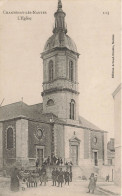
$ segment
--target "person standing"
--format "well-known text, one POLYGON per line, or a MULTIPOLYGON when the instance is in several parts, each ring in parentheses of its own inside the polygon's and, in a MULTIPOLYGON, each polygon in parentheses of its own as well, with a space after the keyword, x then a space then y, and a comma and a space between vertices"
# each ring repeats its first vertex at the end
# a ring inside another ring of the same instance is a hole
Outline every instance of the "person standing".
POLYGON ((58 175, 58 187, 61 185, 62 188, 62 184, 64 180, 63 178, 63 174, 64 174, 62 170, 62 169, 61 167, 58 175))
POLYGON ((96 174, 94 178, 95 182, 94 189, 95 191, 97 180, 97 175, 96 174))
POLYGON ((56 180, 58 183, 58 179, 59 171, 56 167, 56 172, 55 170, 56 174, 56 180))
POLYGON ((44 182, 44 186, 46 186, 46 183, 48 179, 47 178, 46 169, 44 168, 43 167, 42 172, 40 179, 41 184, 40 184, 41 186, 43 181, 44 182))
POLYGON ((37 157, 36 164, 36 168, 38 168, 39 164, 39 159, 37 157))
POLYGON ((72 182, 72 171, 70 171, 70 182, 72 182))
POLYGON ((60 163, 60 159, 58 158, 56 162, 56 165, 59 165, 60 163))
POLYGON ((47 161, 47 165, 50 165, 50 156, 48 156, 47 161))
POLYGON ((107 177, 106 175, 106 182, 109 182, 109 173, 107 177))
POLYGON ((11 191, 16 191, 14 192, 19 191, 19 176, 18 178, 19 174, 18 169, 16 168, 14 168, 11 173, 11 184, 10 185, 11 191))
POLYGON ((53 164, 56 165, 56 164, 57 159, 54 154, 53 159, 53 164))
POLYGON ((62 157, 60 160, 61 165, 62 167, 63 162, 62 157))
POLYGON ((52 173, 52 177, 53 185, 51 186, 56 186, 57 176, 55 168, 54 167, 52 173))
POLYGON ((69 186, 70 174, 68 171, 68 170, 67 168, 64 174, 65 184, 68 183, 69 186))
POLYGON ((88 187, 89 191, 86 193, 90 193, 91 190, 93 194, 96 186, 96 184, 94 174, 95 173, 92 173, 89 179, 90 181, 88 187))

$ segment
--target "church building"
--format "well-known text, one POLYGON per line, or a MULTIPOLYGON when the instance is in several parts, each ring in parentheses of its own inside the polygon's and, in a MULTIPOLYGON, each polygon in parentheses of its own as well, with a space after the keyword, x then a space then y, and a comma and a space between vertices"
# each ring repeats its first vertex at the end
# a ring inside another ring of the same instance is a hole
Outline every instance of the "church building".
POLYGON ((62 2, 59 0, 57 10, 54 15, 55 19, 55 25, 53 29, 53 34, 47 41, 41 54, 41 57, 43 61, 43 91, 41 94, 43 99, 43 103, 32 105, 28 105, 22 101, 20 102, 14 103, 0 107, 0 169, 8 167, 9 165, 20 164, 24 166, 30 166, 34 165, 38 157, 40 164, 49 156, 53 154, 57 157, 61 157, 64 163, 72 161, 73 167, 80 168, 82 175, 87 175, 88 169, 89 167, 89 172, 99 170, 99 168, 106 164, 107 158, 107 132, 102 130, 79 115, 79 102, 78 79, 78 62, 79 54, 76 46, 74 42, 67 34, 67 29, 65 19, 66 14, 62 9, 62 2))

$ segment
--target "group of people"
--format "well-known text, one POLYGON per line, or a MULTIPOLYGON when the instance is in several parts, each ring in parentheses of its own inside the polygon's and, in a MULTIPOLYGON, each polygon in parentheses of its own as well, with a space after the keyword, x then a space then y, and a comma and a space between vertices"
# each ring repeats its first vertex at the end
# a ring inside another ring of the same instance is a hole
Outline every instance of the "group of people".
MULTIPOLYGON (((21 169, 20 171, 16 168, 13 169, 11 173, 11 190, 14 191, 19 191, 20 185, 23 191, 26 187, 28 188, 33 187, 37 187, 37 185, 40 181, 40 187, 44 182, 44 185, 45 187, 48 180, 47 172, 45 167, 42 167, 42 169, 37 169, 33 171, 25 171, 21 169)), ((52 186, 56 186, 60 187, 61 186, 62 188, 63 183, 68 184, 72 181, 72 171, 69 171, 68 168, 64 171, 63 172, 62 168, 58 169, 59 168, 53 168, 52 173, 52 186)), ((89 179, 90 181, 88 187, 88 193, 94 193, 96 186, 97 179, 97 175, 94 175, 94 173, 92 173, 89 179)))
MULTIPOLYGON (((48 156, 45 160, 42 165, 43 166, 55 165, 62 166, 63 165, 63 161, 61 157, 60 158, 55 156, 55 155, 51 156, 52 157, 48 156)), ((38 158, 36 161, 36 167, 38 167, 40 165, 39 160, 38 158)))
MULTIPOLYGON (((36 168, 36 170, 30 171, 22 170, 24 169, 19 170, 16 168, 13 169, 11 173, 11 190, 14 191, 18 191, 20 187, 21 188, 23 189, 21 190, 25 190, 25 188, 36 187, 37 187, 38 183, 40 183, 40 186, 44 184, 45 187, 48 180, 48 178, 46 168, 44 165, 40 170, 40 168, 36 168)), ((68 183, 72 181, 72 174, 71 170, 70 173, 67 168, 66 171, 63 171, 62 168, 58 169, 59 168, 53 168, 52 173, 52 186, 56 186, 57 185, 62 187, 63 182, 68 183)))
POLYGON ((52 175, 52 179, 53 185, 51 186, 56 186, 57 182, 58 183, 58 187, 61 186, 61 188, 64 181, 66 185, 67 182, 68 184, 69 186, 69 182, 73 181, 72 180, 72 171, 69 172, 67 168, 66 171, 63 171, 61 167, 59 170, 57 168, 53 168, 52 175))

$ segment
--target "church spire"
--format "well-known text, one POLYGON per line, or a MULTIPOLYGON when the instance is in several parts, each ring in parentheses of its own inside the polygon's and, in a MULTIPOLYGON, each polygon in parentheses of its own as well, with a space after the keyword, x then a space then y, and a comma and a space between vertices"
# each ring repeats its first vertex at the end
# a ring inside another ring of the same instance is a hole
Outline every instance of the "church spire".
POLYGON ((62 9, 62 4, 61 0, 58 0, 58 10, 61 9, 62 9))
POLYGON ((57 11, 54 15, 55 19, 55 26, 53 30, 53 34, 54 33, 62 32, 67 33, 67 31, 65 22, 65 18, 66 14, 63 12, 62 8, 62 4, 61 0, 58 0, 58 7, 57 11))

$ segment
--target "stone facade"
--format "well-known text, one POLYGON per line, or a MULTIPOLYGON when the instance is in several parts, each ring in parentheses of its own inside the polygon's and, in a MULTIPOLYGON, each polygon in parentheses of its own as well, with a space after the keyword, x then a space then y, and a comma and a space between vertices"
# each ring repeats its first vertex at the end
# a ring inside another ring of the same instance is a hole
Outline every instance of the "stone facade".
MULTIPOLYGON (((13 164, 17 161, 22 166, 28 167, 31 166, 35 166, 36 159, 39 158, 40 167, 44 160, 49 156, 51 157, 52 153, 59 158, 62 158, 64 163, 71 161, 73 164, 73 168, 78 169, 79 175, 84 175, 89 176, 91 172, 96 171, 98 172, 99 168, 105 164, 107 159, 107 133, 103 131, 85 119, 79 116, 78 79, 78 59, 79 55, 75 44, 71 38, 67 35, 67 31, 64 19, 65 18, 65 14, 62 9, 61 1, 55 14, 55 27, 53 30, 53 34, 47 41, 45 45, 44 50, 40 57, 43 59, 43 90, 42 95, 43 99, 43 103, 30 106, 22 102, 20 103, 12 104, 9 106, 2 107, 0 111, 0 142, 4 144, 0 146, 0 157, 3 162, 4 167, 8 164, 13 164), (7 149, 7 131, 8 127, 11 127, 13 131, 13 135, 9 140, 13 139, 13 144, 11 149, 7 149)), ((0 167, 2 164, 1 160, 0 167)))
POLYGON ((24 162, 24 165, 27 161, 28 163, 28 120, 24 119, 18 119, 16 122, 16 161, 21 162, 22 162, 22 166, 24 162))
POLYGON ((38 122, 30 121, 28 123, 29 134, 28 132, 28 150, 29 148, 28 156, 31 161, 31 159, 36 160, 37 158, 37 153, 36 151, 37 147, 41 147, 40 146, 44 147, 44 153, 43 151, 44 157, 45 158, 51 155, 52 143, 52 126, 50 124, 42 123, 38 122), (43 133, 42 132, 42 136, 40 139, 38 136, 38 130, 41 129, 43 133))
POLYGON ((51 52, 45 54, 45 53, 42 54, 43 62, 44 78, 43 87, 43 91, 42 95, 43 97, 43 110, 45 113, 50 112, 52 112, 60 118, 65 120, 70 118, 69 110, 71 99, 75 100, 76 106, 75 119, 78 120, 78 94, 77 69, 77 55, 72 52, 67 50, 68 49, 61 49, 63 50, 58 50, 51 52), (53 63, 53 80, 49 82, 49 62, 52 61, 53 63), (73 76, 73 81, 70 81, 69 76, 69 62, 72 61, 73 63, 73 71, 74 69, 73 76), (54 105, 49 107, 47 103, 49 99, 50 100, 50 99, 54 101, 54 105))

